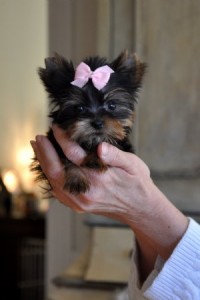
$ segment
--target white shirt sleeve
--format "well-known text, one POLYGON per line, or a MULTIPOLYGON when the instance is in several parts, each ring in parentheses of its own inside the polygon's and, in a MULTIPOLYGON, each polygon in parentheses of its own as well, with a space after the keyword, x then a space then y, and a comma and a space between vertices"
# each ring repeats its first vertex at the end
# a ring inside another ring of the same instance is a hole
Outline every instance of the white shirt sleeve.
POLYGON ((150 299, 155 300, 200 300, 200 225, 190 218, 189 225, 184 235, 176 247, 168 260, 164 261, 158 256, 154 269, 140 289, 138 278, 137 257, 136 250, 133 257, 133 263, 129 282, 130 300, 150 299))

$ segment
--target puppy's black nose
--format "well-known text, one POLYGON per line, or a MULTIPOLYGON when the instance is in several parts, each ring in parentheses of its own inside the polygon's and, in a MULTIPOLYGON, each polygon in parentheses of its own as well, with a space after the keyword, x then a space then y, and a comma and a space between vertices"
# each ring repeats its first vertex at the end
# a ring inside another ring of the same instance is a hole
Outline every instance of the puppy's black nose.
POLYGON ((96 129, 102 129, 104 125, 102 120, 93 120, 91 124, 92 124, 92 126, 96 129))

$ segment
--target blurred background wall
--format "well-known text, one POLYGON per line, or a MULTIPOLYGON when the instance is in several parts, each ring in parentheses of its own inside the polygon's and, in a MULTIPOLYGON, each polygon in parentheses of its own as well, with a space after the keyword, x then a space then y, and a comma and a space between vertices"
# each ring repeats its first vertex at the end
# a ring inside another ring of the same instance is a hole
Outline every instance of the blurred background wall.
POLYGON ((200 172, 200 96, 200 62, 198 58, 200 51, 200 39, 198 34, 200 26, 200 2, 194 0, 190 1, 186 0, 164 1, 153 0, 149 1, 136 1, 136 47, 138 54, 147 62, 148 67, 140 102, 138 106, 139 110, 138 119, 138 153, 146 162, 152 170, 152 175, 160 187, 177 206, 185 210, 200 209, 199 191, 200 193, 200 182, 199 178, 200 172))
POLYGON ((48 122, 46 117, 48 110, 47 106, 46 95, 37 74, 37 69, 43 62, 48 52, 48 2, 44 0, 0 0, 0 141, 0 179, 4 178, 6 186, 10 193, 4 198, 5 194, 0 181, 0 291, 0 298, 6 300, 41 299, 44 293, 44 264, 45 232, 45 221, 35 209, 39 203, 35 197, 36 186, 29 171, 30 160, 33 155, 29 141, 34 138, 37 133, 42 133, 46 131, 48 122))
POLYGON ((46 96, 38 78, 37 69, 40 65, 43 65, 43 61, 48 51, 48 30, 47 23, 48 15, 47 0, 33 1, 21 0, 17 1, 9 0, 0 0, 0 39, 1 43, 0 48, 0 101, 1 105, 0 112, 0 137, 1 141, 0 152, 0 168, 7 168, 16 169, 24 184, 24 188, 30 191, 32 182, 27 169, 32 154, 29 142, 37 133, 46 131, 47 121, 45 117, 47 113, 47 109, 46 96))

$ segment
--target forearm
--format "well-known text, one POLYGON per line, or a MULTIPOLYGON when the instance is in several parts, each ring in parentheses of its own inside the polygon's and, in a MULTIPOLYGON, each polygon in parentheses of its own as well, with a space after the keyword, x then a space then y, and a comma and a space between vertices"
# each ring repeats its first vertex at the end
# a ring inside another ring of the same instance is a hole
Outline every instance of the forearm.
POLYGON ((137 241, 138 247, 138 256, 140 269, 140 273, 141 281, 144 281, 145 279, 152 270, 154 266, 156 258, 159 254, 163 259, 168 259, 172 253, 174 249, 182 237, 187 229, 188 225, 188 219, 172 204, 153 183, 149 185, 147 195, 148 198, 147 203, 151 202, 151 209, 143 210, 142 214, 139 219, 135 219, 129 220, 129 225, 135 233, 137 241))
POLYGON ((134 235, 135 233, 136 242, 135 244, 137 256, 137 262, 139 274, 140 284, 142 284, 143 283, 154 268, 155 262, 158 255, 157 251, 155 250, 154 246, 147 236, 142 233, 135 230, 134 235))

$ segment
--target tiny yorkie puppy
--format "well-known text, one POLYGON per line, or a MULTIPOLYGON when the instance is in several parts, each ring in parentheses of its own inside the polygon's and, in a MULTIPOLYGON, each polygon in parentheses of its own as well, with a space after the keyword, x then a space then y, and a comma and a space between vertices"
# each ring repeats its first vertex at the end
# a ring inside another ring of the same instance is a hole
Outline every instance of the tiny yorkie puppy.
MULTIPOLYGON (((84 172, 82 171, 82 167, 94 169, 100 172, 105 172, 108 166, 101 161, 97 155, 97 148, 100 143, 105 142, 112 144, 124 151, 135 153, 129 138, 135 115, 135 104, 137 100, 137 96, 142 80, 145 71, 146 65, 139 60, 135 54, 130 54, 125 50, 114 60, 109 64, 105 58, 95 57, 91 57, 87 58, 74 69, 73 64, 57 54, 53 57, 45 59, 46 68, 39 68, 39 75, 49 95, 50 103, 50 112, 49 116, 55 124, 65 131, 68 137, 80 145, 86 151, 86 156, 80 167, 68 160, 54 137, 52 129, 49 129, 47 136, 55 148, 62 162, 65 173, 65 183, 63 188, 74 194, 85 193, 90 188, 90 183, 84 172)), ((32 171, 37 171, 37 180, 47 179, 35 157, 32 167, 32 171)))

